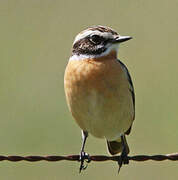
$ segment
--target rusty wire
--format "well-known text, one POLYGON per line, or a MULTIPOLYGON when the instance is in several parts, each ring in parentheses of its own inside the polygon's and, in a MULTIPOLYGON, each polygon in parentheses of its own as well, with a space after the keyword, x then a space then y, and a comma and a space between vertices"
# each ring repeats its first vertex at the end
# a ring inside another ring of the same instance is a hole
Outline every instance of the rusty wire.
MULTIPOLYGON (((57 156, 6 156, 0 155, 0 161, 9 161, 13 162, 26 161, 31 162, 44 161, 53 162, 65 160, 70 161, 79 161, 79 155, 75 155, 57 156)), ((172 153, 174 154, 158 155, 142 155, 128 156, 128 159, 131 160, 139 162, 151 160, 156 161, 161 161, 165 160, 178 161, 178 153, 172 153)), ((94 156, 90 156, 91 161, 98 161, 96 162, 103 161, 119 161, 117 160, 121 157, 119 156, 112 156, 96 155, 92 155, 94 156)))

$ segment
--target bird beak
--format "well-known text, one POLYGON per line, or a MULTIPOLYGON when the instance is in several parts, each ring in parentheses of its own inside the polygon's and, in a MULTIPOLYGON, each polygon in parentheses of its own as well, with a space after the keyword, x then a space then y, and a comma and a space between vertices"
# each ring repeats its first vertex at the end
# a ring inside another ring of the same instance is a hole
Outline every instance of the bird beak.
POLYGON ((113 41, 113 43, 121 43, 129 40, 133 38, 129 36, 118 36, 120 37, 116 37, 113 41))

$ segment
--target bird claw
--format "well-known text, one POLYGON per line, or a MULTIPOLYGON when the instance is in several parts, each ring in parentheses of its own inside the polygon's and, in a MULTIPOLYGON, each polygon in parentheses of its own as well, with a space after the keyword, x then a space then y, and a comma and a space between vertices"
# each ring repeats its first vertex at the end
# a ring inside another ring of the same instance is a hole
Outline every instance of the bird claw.
POLYGON ((84 165, 84 162, 88 162, 87 163, 91 162, 90 156, 86 153, 85 152, 81 152, 79 159, 80 163, 79 173, 81 173, 81 171, 86 169, 88 167, 88 163, 87 165, 84 165))
POLYGON ((123 164, 129 164, 129 159, 126 153, 123 152, 120 156, 118 160, 119 169, 118 170, 118 175, 123 164))

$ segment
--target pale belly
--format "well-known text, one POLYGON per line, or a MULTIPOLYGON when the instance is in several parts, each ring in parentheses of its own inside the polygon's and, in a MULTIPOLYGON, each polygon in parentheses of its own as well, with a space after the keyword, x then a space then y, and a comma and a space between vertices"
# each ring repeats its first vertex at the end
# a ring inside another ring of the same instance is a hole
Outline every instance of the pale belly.
POLYGON ((71 107, 73 116, 78 124, 83 130, 87 131, 96 137, 101 138, 105 138, 110 141, 118 139, 118 138, 128 130, 132 123, 133 116, 131 112, 132 112, 132 103, 128 104, 128 103, 127 99, 123 98, 115 97, 109 97, 107 98, 103 96, 104 95, 93 90, 90 90, 90 93, 80 98, 82 99, 76 99, 76 103, 73 102, 72 106, 71 107))

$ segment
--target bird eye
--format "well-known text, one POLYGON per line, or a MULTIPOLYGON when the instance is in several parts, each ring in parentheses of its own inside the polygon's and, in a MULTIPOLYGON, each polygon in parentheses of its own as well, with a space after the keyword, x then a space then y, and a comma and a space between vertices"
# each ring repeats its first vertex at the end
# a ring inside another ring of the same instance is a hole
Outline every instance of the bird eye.
POLYGON ((94 35, 90 36, 90 41, 95 44, 100 44, 102 42, 103 38, 98 35, 94 35))

